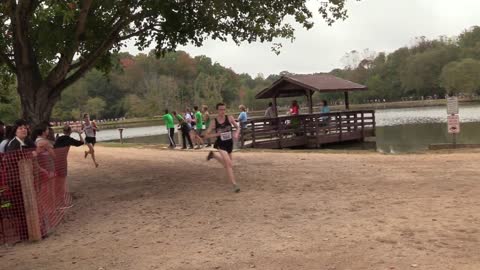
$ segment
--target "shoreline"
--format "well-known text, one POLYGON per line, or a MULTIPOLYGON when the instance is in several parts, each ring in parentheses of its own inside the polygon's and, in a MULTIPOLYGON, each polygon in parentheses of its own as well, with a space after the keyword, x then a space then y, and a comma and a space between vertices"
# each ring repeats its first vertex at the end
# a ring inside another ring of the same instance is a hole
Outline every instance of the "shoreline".
MULTIPOLYGON (((359 104, 350 104, 350 110, 372 110, 395 109, 405 109, 412 108, 431 107, 446 106, 446 99, 438 99, 436 100, 402 101, 381 103, 359 104)), ((122 121, 114 121, 103 123, 97 123, 100 129, 112 129, 123 128, 142 127, 164 125, 160 115, 151 117, 129 119, 122 121)), ((460 105, 480 105, 480 100, 474 99, 466 99, 458 101, 460 105)), ((248 112, 251 116, 256 117, 263 115, 264 111, 262 110, 253 110, 248 112)), ((334 105, 329 107, 334 111, 339 111, 344 110, 344 105, 334 105)), ((62 127, 60 126, 55 126, 53 130, 60 131, 62 127)), ((230 110, 229 113, 234 115, 237 111, 230 110)), ((312 108, 318 112, 319 107, 317 106, 312 108)), ((307 107, 301 107, 302 111, 306 111, 307 107)))

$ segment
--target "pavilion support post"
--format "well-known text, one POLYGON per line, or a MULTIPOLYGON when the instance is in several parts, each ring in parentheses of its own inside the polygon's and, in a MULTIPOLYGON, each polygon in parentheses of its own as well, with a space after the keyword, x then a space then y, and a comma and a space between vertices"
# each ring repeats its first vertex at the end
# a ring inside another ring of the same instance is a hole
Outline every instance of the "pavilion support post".
POLYGON ((345 109, 348 110, 350 109, 349 99, 349 95, 348 91, 346 91, 344 92, 345 100, 345 109))
POLYGON ((313 114, 313 103, 312 99, 313 91, 309 90, 306 90, 307 102, 308 102, 309 110, 309 114, 313 114))
POLYGON ((275 117, 278 118, 277 102, 277 98, 275 95, 273 98, 273 108, 275 117))

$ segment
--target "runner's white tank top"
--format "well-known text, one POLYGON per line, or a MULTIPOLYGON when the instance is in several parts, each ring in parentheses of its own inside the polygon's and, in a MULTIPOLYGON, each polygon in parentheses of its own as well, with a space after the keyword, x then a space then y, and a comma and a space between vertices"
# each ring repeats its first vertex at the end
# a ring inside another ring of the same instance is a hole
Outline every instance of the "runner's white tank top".
POLYGON ((91 122, 90 123, 89 125, 85 124, 84 123, 84 128, 83 128, 85 133, 87 137, 95 137, 95 134, 94 129, 91 122))

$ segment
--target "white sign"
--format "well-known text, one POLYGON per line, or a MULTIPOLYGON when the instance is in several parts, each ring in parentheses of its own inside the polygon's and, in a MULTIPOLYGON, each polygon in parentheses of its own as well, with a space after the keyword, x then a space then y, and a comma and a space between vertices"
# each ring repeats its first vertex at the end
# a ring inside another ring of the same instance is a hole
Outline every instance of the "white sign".
POLYGON ((451 115, 453 114, 457 114, 459 113, 458 102, 458 98, 456 97, 448 97, 447 100, 447 114, 451 115))
POLYGON ((450 115, 447 117, 448 127, 448 133, 452 134, 456 134, 460 133, 460 125, 459 116, 457 115, 450 115))

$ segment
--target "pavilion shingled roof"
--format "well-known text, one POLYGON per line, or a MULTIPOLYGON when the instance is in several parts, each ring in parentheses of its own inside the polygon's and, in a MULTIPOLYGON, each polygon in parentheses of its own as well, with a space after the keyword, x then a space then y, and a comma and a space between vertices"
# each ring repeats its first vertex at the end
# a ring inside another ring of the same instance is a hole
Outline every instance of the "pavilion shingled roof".
POLYGON ((356 91, 367 90, 367 87, 344 79, 342 79, 330 74, 309 74, 307 75, 284 75, 276 81, 269 87, 265 89, 256 95, 256 99, 263 99, 276 97, 292 97, 305 95, 305 90, 308 90, 322 92, 335 92, 356 91))

